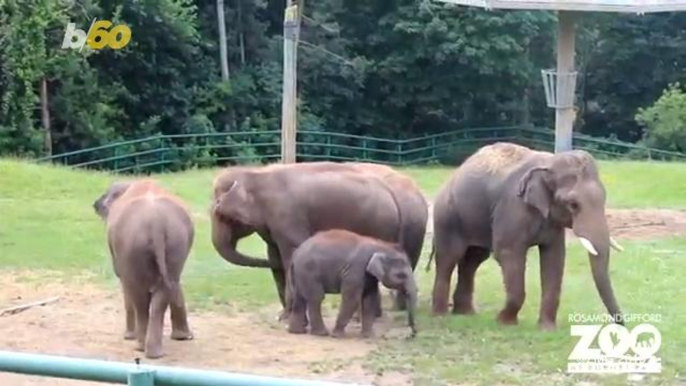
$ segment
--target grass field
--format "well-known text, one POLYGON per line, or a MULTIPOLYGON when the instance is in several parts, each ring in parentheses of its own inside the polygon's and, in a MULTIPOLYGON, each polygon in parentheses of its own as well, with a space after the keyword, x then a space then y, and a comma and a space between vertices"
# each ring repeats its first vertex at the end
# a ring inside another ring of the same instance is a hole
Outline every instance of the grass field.
MULTIPOLYGON (((477 276, 476 300, 479 313, 472 317, 454 316, 435 318, 429 316, 430 294, 434 271, 424 272, 428 247, 417 272, 420 284, 419 336, 414 340, 381 340, 369 359, 370 371, 380 372, 394 370, 411 372, 416 383, 422 385, 463 384, 524 384, 529 385, 568 384, 627 384, 627 375, 588 375, 572 376, 565 374, 567 358, 578 339, 570 336, 567 316, 572 313, 603 313, 604 309, 592 281, 586 256, 577 244, 571 244, 568 253, 557 331, 550 333, 538 332, 536 324, 540 294, 537 251, 532 250, 527 269, 527 298, 517 327, 505 328, 495 324, 495 316, 504 300, 500 271, 492 258, 483 265, 477 276)), ((0 268, 7 274, 19 269, 61 271, 65 276, 85 270, 96 274, 97 281, 114 290, 116 286, 104 237, 104 226, 92 210, 92 203, 116 177, 108 174, 34 165, 11 160, 0 160, 0 268)), ((686 273, 686 238, 673 237, 665 240, 623 241, 625 252, 612 258, 611 274, 616 294, 625 313, 661 313, 662 321, 657 327, 663 336, 659 355, 663 363, 663 374, 644 378, 646 384, 672 384, 686 375, 686 290, 682 281, 686 273)), ((185 199, 193 210, 198 235, 184 274, 186 293, 191 311, 228 303, 240 310, 248 311, 277 301, 271 274, 266 271, 242 268, 225 263, 211 246, 207 213, 215 169, 156 175, 162 184, 185 199)), ((601 162, 601 174, 608 190, 609 206, 615 208, 686 208, 686 165, 636 162, 601 162)), ((449 177, 452 169, 444 167, 404 168, 421 186, 428 198, 432 198, 449 177)), ((265 256, 260 239, 252 238, 241 243, 239 249, 254 255, 265 256)))

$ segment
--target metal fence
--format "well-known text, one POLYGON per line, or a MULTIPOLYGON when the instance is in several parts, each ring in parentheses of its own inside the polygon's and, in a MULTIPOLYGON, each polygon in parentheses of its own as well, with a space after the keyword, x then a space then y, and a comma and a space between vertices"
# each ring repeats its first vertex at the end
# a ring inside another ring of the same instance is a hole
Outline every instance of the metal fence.
MULTIPOLYGON (((78 167, 112 170, 118 172, 140 172, 156 170, 179 170, 196 166, 210 166, 229 163, 262 163, 280 159, 280 131, 248 131, 221 133, 160 135, 59 154, 39 159, 40 162, 53 162, 78 167)), ((392 139, 330 132, 298 131, 296 149, 298 161, 330 160, 375 162, 396 165, 414 165, 434 162, 456 164, 480 147, 498 141, 509 141, 542 150, 552 151, 554 147, 554 134, 552 130, 527 126, 471 128, 407 139, 392 139)), ((686 154, 659 150, 611 139, 601 139, 579 134, 574 134, 574 148, 588 151, 598 158, 612 158, 686 161, 686 154)))
POLYGON ((37 354, 33 354, 5 351, 0 351, 0 371, 22 374, 119 384, 126 384, 132 386, 281 386, 356 386, 350 383, 343 383, 298 379, 270 377, 244 374, 202 370, 176 367, 143 365, 128 363, 37 354))

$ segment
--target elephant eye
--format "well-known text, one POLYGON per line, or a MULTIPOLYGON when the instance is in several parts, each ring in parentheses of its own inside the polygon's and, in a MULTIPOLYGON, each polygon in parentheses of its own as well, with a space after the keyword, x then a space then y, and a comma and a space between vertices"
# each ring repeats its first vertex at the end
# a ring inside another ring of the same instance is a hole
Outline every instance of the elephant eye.
POLYGON ((571 211, 574 212, 578 212, 580 208, 579 202, 573 201, 568 204, 571 211))
POLYGON ((401 280, 405 280, 407 278, 407 274, 405 272, 401 272, 396 275, 397 279, 401 280))

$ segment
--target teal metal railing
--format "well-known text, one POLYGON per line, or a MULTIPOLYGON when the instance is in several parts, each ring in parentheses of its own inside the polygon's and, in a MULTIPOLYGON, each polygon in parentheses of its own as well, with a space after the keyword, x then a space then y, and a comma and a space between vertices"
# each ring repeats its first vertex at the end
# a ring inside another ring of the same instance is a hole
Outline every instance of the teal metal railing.
MULTIPOLYGON (((59 154, 39 159, 40 162, 54 162, 72 166, 111 170, 118 172, 143 172, 157 169, 176 170, 196 166, 209 166, 226 163, 261 163, 280 159, 280 131, 255 131, 248 132, 160 135, 59 154)), ((299 161, 331 160, 376 162, 397 165, 413 165, 431 162, 448 163, 458 163, 481 146, 498 141, 510 141, 541 150, 553 151, 554 147, 554 134, 553 130, 524 126, 471 128, 407 139, 393 139, 328 132, 310 131, 299 131, 296 140, 296 153, 299 161)), ((580 134, 574 134, 574 148, 588 150, 598 158, 620 158, 686 161, 686 154, 648 148, 644 146, 613 140, 596 138, 580 134)))
POLYGON ((300 379, 282 378, 223 372, 164 366, 157 366, 68 357, 5 351, 0 351, 0 371, 22 374, 120 384, 126 384, 132 386, 281 386, 355 386, 350 383, 341 383, 300 379))

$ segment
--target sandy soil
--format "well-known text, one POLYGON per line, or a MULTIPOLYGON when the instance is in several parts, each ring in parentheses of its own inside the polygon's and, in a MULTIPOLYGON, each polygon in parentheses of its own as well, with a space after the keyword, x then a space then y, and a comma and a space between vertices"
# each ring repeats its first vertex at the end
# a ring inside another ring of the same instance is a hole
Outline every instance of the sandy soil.
MULTIPOLYGON (((34 272, 0 276, 0 308, 60 296, 59 302, 34 308, 9 316, 0 317, 0 350, 8 350, 131 362, 138 356, 145 363, 248 373, 262 375, 322 379, 381 385, 410 385, 409 375, 390 373, 379 376, 367 373, 362 366, 362 358, 375 348, 375 342, 362 340, 359 336, 359 324, 353 321, 347 328, 348 337, 342 340, 287 334, 285 327, 274 320, 278 310, 277 306, 249 314, 239 314, 227 309, 221 309, 211 312, 191 312, 188 318, 196 338, 192 341, 180 342, 169 339, 169 322, 167 318, 164 346, 167 356, 151 362, 134 350, 134 342, 122 340, 124 318, 120 295, 117 291, 108 291, 81 278, 70 279, 69 283, 53 281, 25 279, 39 274, 34 272)), ((7 386, 72 386, 95 384, 90 382, 52 379, 0 373, 0 385, 7 386)), ((389 320, 384 317, 375 324, 378 339, 402 339, 407 329, 402 323, 389 320)), ((329 311, 327 325, 332 327, 335 314, 329 311)))

